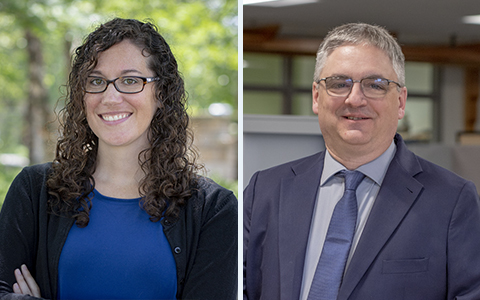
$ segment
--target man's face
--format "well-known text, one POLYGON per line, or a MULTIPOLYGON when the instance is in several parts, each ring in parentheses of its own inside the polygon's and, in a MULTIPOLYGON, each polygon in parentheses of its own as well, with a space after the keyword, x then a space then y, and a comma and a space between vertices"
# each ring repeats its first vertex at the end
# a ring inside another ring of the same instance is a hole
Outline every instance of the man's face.
MULTIPOLYGON (((399 89, 396 84, 390 82, 388 91, 384 97, 372 99, 364 96, 359 83, 354 84, 349 95, 345 97, 334 97, 327 94, 324 80, 317 84, 314 81, 312 90, 313 98, 313 112, 318 115, 319 124, 328 149, 334 156, 341 157, 347 153, 360 155, 384 152, 390 144, 396 131, 398 120, 403 118, 407 93, 406 87, 399 89)), ((389 57, 381 50, 375 46, 346 45, 336 49, 328 56, 325 65, 320 74, 320 78, 335 76, 347 77, 357 80, 369 77, 380 77, 399 82, 389 57)))

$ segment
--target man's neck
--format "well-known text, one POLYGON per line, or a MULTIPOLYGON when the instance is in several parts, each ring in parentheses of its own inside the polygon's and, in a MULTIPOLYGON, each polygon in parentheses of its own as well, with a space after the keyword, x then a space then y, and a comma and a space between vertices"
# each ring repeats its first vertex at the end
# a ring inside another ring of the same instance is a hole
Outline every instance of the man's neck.
POLYGON ((326 147, 330 154, 333 158, 344 166, 349 170, 354 170, 361 166, 370 162, 374 160, 383 154, 387 150, 391 143, 390 141, 389 143, 375 149, 366 149, 361 146, 357 146, 359 147, 349 145, 349 146, 342 147, 339 149, 335 149, 328 146, 327 143, 326 147))

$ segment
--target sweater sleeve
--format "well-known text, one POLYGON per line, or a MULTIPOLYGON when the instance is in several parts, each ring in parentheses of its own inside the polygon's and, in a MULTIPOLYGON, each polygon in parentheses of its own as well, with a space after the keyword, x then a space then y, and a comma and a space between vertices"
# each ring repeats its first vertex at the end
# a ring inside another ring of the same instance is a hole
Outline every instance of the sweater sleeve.
POLYGON ((14 294, 12 287, 15 282, 14 270, 25 263, 30 270, 34 270, 34 265, 37 243, 38 205, 38 197, 32 197, 32 191, 36 189, 33 181, 31 169, 26 168, 15 178, 9 189, 0 213, 0 300, 17 299, 39 299, 34 297, 14 294))
POLYGON ((232 300, 237 299, 238 267, 238 243, 237 200, 233 193, 222 188, 215 188, 213 192, 207 191, 206 194, 205 205, 202 210, 202 219, 200 232, 194 255, 193 263, 188 269, 183 292, 180 299, 195 299, 208 300, 213 299, 232 300))

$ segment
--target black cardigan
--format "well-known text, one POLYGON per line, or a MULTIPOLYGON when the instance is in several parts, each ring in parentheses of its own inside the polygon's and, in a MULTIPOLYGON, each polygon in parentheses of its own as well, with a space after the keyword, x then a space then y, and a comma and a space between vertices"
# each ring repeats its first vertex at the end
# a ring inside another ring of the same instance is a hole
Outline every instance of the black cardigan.
MULTIPOLYGON (((177 299, 233 300, 237 298, 237 201, 232 192, 221 187, 210 180, 206 179, 201 181, 199 191, 191 197, 181 211, 178 220, 174 222, 162 222, 164 232, 169 242, 175 259, 177 271, 177 299)), ((50 299, 57 299, 57 287, 58 264, 61 251, 70 229, 75 220, 68 217, 62 217, 47 213, 47 202, 48 196, 46 184, 47 175, 51 164, 44 164, 25 168, 14 180, 8 192, 0 214, 0 299, 34 299, 34 297, 13 294, 12 286, 15 281, 14 270, 25 263, 40 286, 42 297, 50 299)))

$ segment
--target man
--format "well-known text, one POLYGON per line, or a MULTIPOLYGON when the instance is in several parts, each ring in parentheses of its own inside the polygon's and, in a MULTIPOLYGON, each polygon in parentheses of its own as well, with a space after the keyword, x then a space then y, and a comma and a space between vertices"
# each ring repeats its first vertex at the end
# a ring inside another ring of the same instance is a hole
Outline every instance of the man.
POLYGON ((318 50, 313 87, 313 112, 317 114, 327 150, 305 158, 255 173, 244 192, 244 299, 254 300, 321 299, 433 299, 480 299, 480 202, 474 185, 452 173, 418 157, 407 149, 400 135, 396 134, 398 120, 403 118, 407 95, 404 76, 404 57, 395 39, 383 28, 366 24, 348 24, 336 28, 329 33, 318 50), (355 187, 351 187, 352 173, 359 179, 355 187), (349 203, 348 211, 340 203, 349 203), (355 212, 350 215, 352 204, 355 212))

